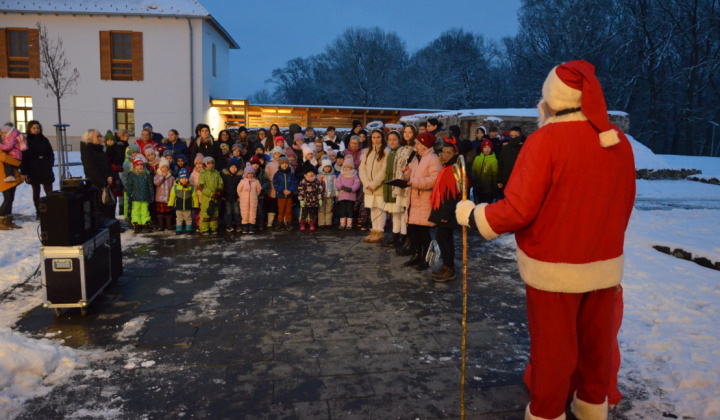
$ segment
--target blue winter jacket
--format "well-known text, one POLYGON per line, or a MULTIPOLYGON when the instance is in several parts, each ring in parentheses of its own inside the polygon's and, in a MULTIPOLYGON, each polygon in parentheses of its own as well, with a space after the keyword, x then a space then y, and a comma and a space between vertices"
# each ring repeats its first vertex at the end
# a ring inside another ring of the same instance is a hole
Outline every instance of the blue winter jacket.
POLYGON ((275 188, 277 198, 290 198, 293 192, 297 192, 298 182, 290 167, 289 166, 286 170, 278 169, 273 178, 273 184, 275 188), (286 196, 283 192, 288 189, 291 193, 291 195, 286 196))

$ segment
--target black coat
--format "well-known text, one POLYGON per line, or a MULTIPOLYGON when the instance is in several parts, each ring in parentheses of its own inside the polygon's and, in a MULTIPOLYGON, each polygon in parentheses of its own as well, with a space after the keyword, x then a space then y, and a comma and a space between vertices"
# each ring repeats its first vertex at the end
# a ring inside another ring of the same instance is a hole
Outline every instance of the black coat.
POLYGON ((224 197, 227 202, 237 202, 238 196, 237 189, 238 185, 242 179, 243 172, 241 171, 236 172, 234 175, 229 172, 230 171, 226 169, 221 171, 221 175, 223 182, 224 197))
POLYGON ((525 140, 521 137, 509 140, 509 143, 502 147, 498 162, 498 175, 497 182, 503 184, 503 189, 507 184, 512 172, 524 141, 525 140))
POLYGON ((217 149, 214 141, 212 144, 208 143, 199 144, 198 139, 194 139, 190 147, 190 155, 191 153, 189 164, 192 167, 194 164, 194 160, 198 153, 202 153, 204 157, 210 157, 217 158, 217 149))
POLYGON ((54 153, 51 145, 48 139, 42 134, 33 135, 29 133, 26 138, 28 149, 22 153, 21 173, 29 177, 31 184, 36 185, 52 184, 55 179, 53 168, 54 164, 54 153))
POLYGON ((298 166, 295 171, 295 175, 297 180, 300 181, 303 179, 305 174, 307 170, 313 170, 317 175, 318 171, 318 166, 320 165, 314 165, 309 161, 305 160, 302 164, 298 165, 298 166))
POLYGON ((118 172, 122 167, 126 157, 125 154, 128 146, 127 142, 121 141, 116 141, 114 145, 106 147, 106 155, 110 161, 111 165, 115 165, 114 171, 118 172))
POLYGON ((94 186, 101 188, 105 187, 107 184, 107 178, 111 177, 112 173, 110 164, 107 159, 105 152, 102 145, 82 142, 81 145, 81 162, 82 162, 86 178, 89 178, 94 186))
MULTIPOLYGON (((432 209, 428 220, 433 223, 441 227, 454 228, 457 224, 455 214, 456 205, 462 198, 461 192, 458 192, 454 199, 450 196, 441 201, 440 207, 437 209, 432 209), (447 222, 442 222, 443 219, 447 222)), ((457 162, 458 156, 454 156, 444 167, 451 166, 457 162)))

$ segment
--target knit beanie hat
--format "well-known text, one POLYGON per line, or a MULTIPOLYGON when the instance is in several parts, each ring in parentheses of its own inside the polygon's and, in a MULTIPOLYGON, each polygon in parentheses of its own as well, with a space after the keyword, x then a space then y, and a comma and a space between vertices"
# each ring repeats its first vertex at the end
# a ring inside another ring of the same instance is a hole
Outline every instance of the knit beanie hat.
POLYGON ((140 148, 137 144, 133 144, 128 147, 129 153, 138 153, 140 152, 140 148))
POLYGON ((232 150, 236 150, 237 149, 242 150, 242 145, 239 143, 235 143, 234 145, 233 143, 232 150))
POLYGON ((221 149, 229 151, 229 147, 227 143, 221 143, 220 146, 221 149))
POLYGON ((493 145, 491 141, 487 139, 486 139, 481 142, 481 146, 480 150, 484 149, 487 146, 489 146, 492 150, 493 146, 493 145))
POLYGON ((160 160, 159 167, 166 166, 169 168, 170 164, 169 164, 168 160, 163 157, 160 160))
POLYGON ((325 158, 321 159, 320 167, 318 172, 321 173, 323 172, 325 167, 330 167, 332 170, 332 162, 328 159, 323 159, 325 158))
POLYGON ((256 155, 253 155, 250 160, 250 164, 261 164, 261 162, 260 158, 256 155))
POLYGON ((213 157, 209 156, 203 158, 203 163, 206 165, 211 162, 214 164, 215 163, 215 159, 213 157))
POLYGON ((584 60, 575 60, 555 67, 550 72, 544 83, 542 90, 543 98, 551 108, 561 111, 580 107, 582 112, 598 133, 600 142, 603 147, 609 147, 619 143, 619 138, 609 121, 605 99, 600 83, 595 74, 595 66, 584 60))
POLYGON ((177 160, 183 159, 181 160, 185 161, 187 160, 184 154, 179 154, 174 158, 177 160))
POLYGON ((204 156, 202 153, 198 153, 195 158, 194 160, 194 164, 200 163, 204 163, 204 156))
POLYGON ((250 163, 248 163, 245 168, 243 174, 243 176, 246 176, 251 173, 254 174, 257 172, 255 170, 250 163))
POLYGON ((307 155, 309 153, 313 153, 314 150, 310 148, 310 145, 308 144, 304 144, 301 148, 303 156, 303 157, 307 155))
POLYGON ((285 154, 288 158, 292 156, 293 157, 297 157, 293 149, 292 148, 288 148, 285 150, 285 154))
POLYGON ((353 159, 345 159, 342 166, 345 167, 349 167, 352 169, 354 169, 354 163, 353 159))
POLYGON ((304 135, 301 133, 295 133, 294 136, 294 140, 298 140, 299 139, 304 140, 304 135))
POLYGON ((478 126, 476 132, 482 130, 482 131, 484 135, 488 134, 487 130, 485 126, 478 126))
POLYGON ((152 145, 148 145, 144 148, 144 152, 146 156, 149 153, 151 153, 157 156, 157 153, 155 149, 152 145))
POLYGON ((180 170, 178 174, 178 178, 189 178, 189 171, 185 168, 184 168, 180 170))
POLYGON ((417 136, 416 142, 417 141, 426 147, 429 148, 433 147, 436 141, 436 137, 431 133, 429 132, 425 132, 417 136))
POLYGON ((149 127, 152 128, 152 125, 148 122, 147 122, 143 124, 142 128, 145 129, 149 127))
POLYGON ((277 153, 280 153, 281 155, 285 152, 284 151, 281 147, 275 146, 271 151, 270 155, 273 156, 277 153))
POLYGON ((289 161, 287 157, 285 156, 281 156, 279 159, 279 164, 283 164, 281 163, 286 162, 289 164, 289 161))
POLYGON ((105 140, 115 140, 113 133, 109 130, 108 129, 104 137, 105 140))
POLYGON ((144 161, 138 157, 135 157, 132 161, 133 166, 136 166, 140 164, 144 164, 144 161))
POLYGON ((172 152, 169 150, 165 150, 163 153, 163 157, 172 156, 172 152))
POLYGON ((274 139, 274 143, 277 147, 278 144, 284 144, 285 140, 284 137, 280 136, 276 136, 276 138, 274 139))
POLYGON ((237 157, 233 157, 229 159, 228 167, 232 166, 236 166, 239 170, 240 162, 240 161, 237 157))

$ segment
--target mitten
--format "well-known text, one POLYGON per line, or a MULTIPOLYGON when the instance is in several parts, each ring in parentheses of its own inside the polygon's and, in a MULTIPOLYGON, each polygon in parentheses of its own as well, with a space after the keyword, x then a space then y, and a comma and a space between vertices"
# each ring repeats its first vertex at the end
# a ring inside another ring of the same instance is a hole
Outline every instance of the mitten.
POLYGON ((321 206, 322 206, 323 202, 322 198, 320 201, 319 199, 318 205, 321 206))
POLYGON ((456 211, 455 211, 457 222, 462 226, 466 226, 466 227, 470 225, 469 216, 470 218, 470 213, 474 210, 476 206, 474 202, 469 200, 461 200, 456 206, 456 211))
POLYGON ((300 207, 303 208, 305 207, 305 203, 304 200, 301 200, 300 203, 300 207))
POLYGON ((341 189, 342 191, 350 193, 352 192, 352 189, 351 188, 346 186, 342 186, 341 189))

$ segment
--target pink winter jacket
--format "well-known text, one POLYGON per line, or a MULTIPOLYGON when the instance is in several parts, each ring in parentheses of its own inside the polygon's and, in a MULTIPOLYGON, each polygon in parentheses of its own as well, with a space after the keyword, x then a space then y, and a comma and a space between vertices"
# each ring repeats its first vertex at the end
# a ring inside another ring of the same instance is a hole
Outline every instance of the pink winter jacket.
POLYGON ((255 223, 255 216, 257 212, 258 201, 258 197, 262 189, 260 182, 256 179, 243 178, 238 185, 237 191, 240 201, 240 209, 243 221, 243 223, 247 222, 253 224, 255 223))
POLYGON ((154 177, 154 183, 156 187, 155 196, 155 201, 161 203, 166 203, 169 201, 170 191, 174 184, 175 178, 171 175, 166 177, 158 173, 154 177))
POLYGON ((17 129, 13 129, 8 133, 7 133, 0 144, 0 150, 4 151, 10 156, 15 159, 22 160, 22 152, 20 149, 19 137, 24 136, 17 129))
POLYGON ((270 180, 270 191, 266 191, 267 196, 271 198, 276 198, 276 194, 274 186, 272 180, 279 167, 278 161, 274 160, 268 162, 265 168, 265 172, 270 180))
POLYGON ((407 200, 408 224, 427 226, 434 226, 434 224, 428 221, 431 211, 431 206, 430 199, 433 187, 442 168, 442 164, 432 148, 418 154, 421 159, 416 156, 411 163, 408 170, 404 173, 403 178, 411 182, 407 196, 407 200))

